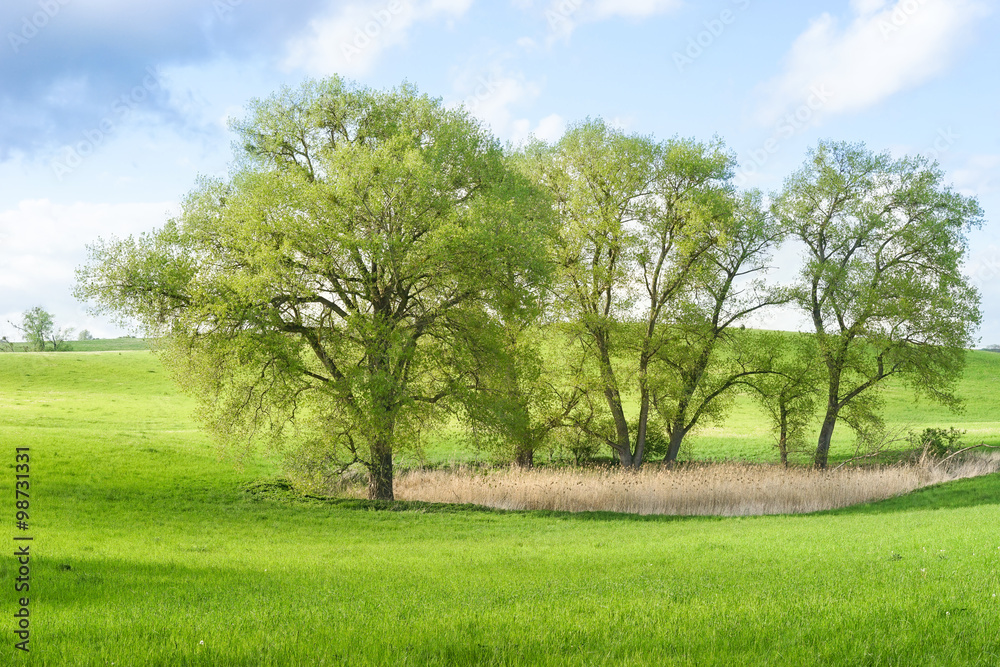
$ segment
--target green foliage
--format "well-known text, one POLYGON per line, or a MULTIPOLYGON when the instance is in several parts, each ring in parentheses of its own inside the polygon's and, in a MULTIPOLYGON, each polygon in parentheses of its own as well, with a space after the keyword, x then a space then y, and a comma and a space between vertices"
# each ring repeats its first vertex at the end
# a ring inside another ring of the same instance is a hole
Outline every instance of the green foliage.
MULTIPOLYGON (((496 459, 528 467, 532 466, 535 453, 552 445, 553 432, 568 427, 569 415, 579 402, 579 392, 572 387, 571 372, 564 358, 545 350, 544 336, 551 330, 529 325, 508 322, 505 326, 481 329, 476 339, 476 351, 467 366, 468 372, 474 379, 470 386, 456 391, 455 403, 458 412, 478 449, 485 449, 496 459)), ((584 450, 569 445, 576 458, 588 458, 584 450)))
POLYGON ((827 370, 829 397, 816 451, 816 465, 825 466, 833 429, 840 414, 866 438, 878 426, 877 393, 889 377, 898 376, 930 398, 957 409, 961 402, 954 392, 973 334, 980 322, 979 295, 961 271, 968 244, 966 232, 982 223, 982 211, 977 201, 943 184, 943 173, 937 165, 921 157, 892 158, 888 153, 874 154, 857 144, 822 142, 811 152, 804 166, 787 180, 773 207, 790 234, 803 243, 808 253, 795 296, 798 305, 814 324, 820 355, 827 370))
MULTIPOLYGON (((648 461, 657 460, 661 460, 667 456, 669 450, 670 440, 665 433, 661 424, 656 420, 650 420, 647 424, 647 430, 645 435, 644 460, 648 461)), ((630 423, 630 431, 638 433, 638 422, 637 420, 630 423)))
POLYGON ((754 398, 765 410, 770 420, 781 462, 787 465, 789 453, 805 450, 807 436, 812 425, 822 380, 821 369, 817 366, 818 353, 813 336, 802 334, 782 334, 775 332, 759 332, 754 347, 761 351, 764 358, 757 368, 764 372, 748 377, 744 383, 754 398))
POLYGON ((576 428, 568 428, 555 431, 551 436, 554 450, 559 453, 569 452, 572 462, 578 466, 590 462, 596 458, 606 444, 606 439, 594 435, 592 430, 587 430, 576 428))
POLYGON ((664 456, 675 459, 682 437, 701 420, 724 412, 724 396, 749 371, 749 359, 739 358, 733 367, 721 368, 715 348, 731 325, 759 309, 783 299, 748 277, 762 270, 779 231, 762 206, 759 193, 736 197, 730 182, 735 160, 718 139, 706 144, 681 138, 660 142, 638 135, 628 135, 596 119, 573 126, 555 145, 531 144, 522 158, 526 171, 553 195, 560 224, 554 248, 557 271, 554 306, 558 317, 570 323, 570 333, 579 346, 579 389, 587 396, 572 413, 577 427, 606 442, 625 466, 639 465, 645 457, 647 421, 654 410, 663 418, 672 441, 664 456), (633 392, 638 396, 638 419, 631 429, 621 396, 633 392))
POLYGON ((908 439, 911 445, 916 448, 921 449, 931 456, 937 458, 942 458, 950 452, 961 448, 962 437, 967 432, 950 427, 946 430, 942 428, 926 428, 919 435, 911 432, 908 439))
POLYGON ((23 312, 20 328, 26 342, 36 351, 44 351, 48 340, 54 332, 54 317, 39 305, 23 312))
POLYGON ((372 497, 392 498, 392 453, 415 442, 453 391, 467 381, 465 370, 478 337, 500 315, 513 321, 530 317, 547 269, 544 244, 550 217, 548 200, 510 165, 497 141, 463 111, 449 109, 406 84, 392 91, 372 91, 333 77, 251 103, 247 118, 232 125, 240 139, 236 170, 227 181, 204 179, 186 199, 181 217, 138 239, 104 241, 91 248, 91 262, 79 272, 78 297, 95 299, 101 308, 141 322, 149 333, 163 336, 162 356, 184 386, 201 400, 201 417, 218 440, 234 451, 264 441, 292 457, 312 456, 339 469, 358 462, 369 470, 372 497))

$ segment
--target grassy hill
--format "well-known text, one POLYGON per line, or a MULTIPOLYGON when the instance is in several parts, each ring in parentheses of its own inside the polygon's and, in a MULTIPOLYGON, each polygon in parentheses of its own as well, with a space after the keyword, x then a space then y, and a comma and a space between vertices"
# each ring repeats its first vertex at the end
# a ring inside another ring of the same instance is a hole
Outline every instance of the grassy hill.
MULTIPOLYGON (((0 652, 0 663, 43 665, 300 665, 304 664, 429 665, 477 664, 882 665, 1000 664, 1000 576, 1000 476, 968 480, 872 505, 813 515, 727 519, 484 511, 477 508, 300 499, 283 489, 274 466, 261 458, 238 468, 218 454, 190 417, 192 401, 179 394, 149 352, 0 355, 0 440, 7 444, 6 496, 13 516, 14 447, 31 448, 31 505, 28 534, 32 536, 31 587, 31 654, 15 654, 9 635, 0 652)), ((997 443, 996 413, 990 409, 1000 356, 971 354, 966 389, 972 393, 968 414, 942 423, 979 428, 997 443)), ((911 405, 902 389, 889 408, 900 419, 941 416, 911 405)), ((11 556, 0 559, 0 577, 11 583, 17 566, 11 556)), ((7 586, 8 633, 16 594, 7 586)))
MULTIPOLYGON (((142 351, 149 350, 149 344, 146 339, 130 337, 123 337, 112 339, 94 339, 83 341, 72 340, 65 343, 71 348, 67 351, 82 352, 132 351, 142 351)), ((26 352, 26 342, 14 342, 15 352, 20 353, 26 352)))

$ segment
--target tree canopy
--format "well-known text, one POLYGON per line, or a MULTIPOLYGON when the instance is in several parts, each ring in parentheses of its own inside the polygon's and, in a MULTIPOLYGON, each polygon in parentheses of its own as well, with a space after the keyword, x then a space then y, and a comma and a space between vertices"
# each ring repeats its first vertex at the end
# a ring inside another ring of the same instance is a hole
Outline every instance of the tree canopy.
MULTIPOLYGON (((961 403, 953 390, 980 316, 978 295, 961 273, 968 230, 982 221, 979 203, 948 188, 937 165, 919 157, 894 159, 853 144, 822 142, 767 206, 760 191, 740 192, 732 182, 736 159, 721 140, 653 139, 591 119, 572 125, 560 140, 507 150, 463 109, 450 109, 407 84, 381 92, 332 77, 254 101, 232 127, 238 138, 232 170, 226 178, 202 178, 184 200, 180 216, 137 238, 99 240, 78 272, 76 294, 159 339, 159 353, 181 384, 199 399, 201 419, 224 447, 241 453, 263 443, 280 451, 298 474, 332 477, 354 465, 367 469, 370 498, 393 499, 394 456, 404 447, 418 447, 431 426, 456 416, 494 450, 528 467, 546 443, 561 442, 581 459, 599 442, 625 466, 636 467, 652 455, 675 461, 684 438, 700 424, 722 420, 739 390, 752 392, 773 422, 782 461, 800 447, 817 410, 824 413, 814 463, 825 467, 835 424, 843 420, 863 438, 878 438, 881 426, 879 389, 893 376, 952 408, 961 403), (812 321, 814 333, 797 337, 743 329, 751 316, 790 302, 812 321), (765 281, 774 249, 789 238, 801 245, 805 258, 795 285, 778 287, 765 281)), ((35 309, 41 331, 54 329, 35 309)))
POLYGON ((477 332, 493 325, 498 314, 512 320, 529 315, 546 279, 545 243, 551 217, 547 197, 510 165, 497 141, 462 110, 451 110, 406 84, 389 92, 372 91, 335 77, 251 103, 247 117, 232 126, 240 139, 234 169, 228 179, 204 179, 186 198, 181 215, 153 233, 137 238, 104 240, 91 247, 91 261, 78 272, 77 296, 95 299, 101 308, 138 320, 149 333, 164 336, 163 358, 202 402, 201 415, 219 440, 232 446, 265 440, 288 450, 298 462, 326 468, 359 463, 368 468, 370 497, 392 499, 393 448, 412 440, 440 403, 467 380, 464 369, 469 355, 489 353, 476 347, 477 332))
POLYGON ((752 313, 781 300, 752 277, 763 270, 780 232, 756 193, 738 197, 731 182, 735 161, 719 139, 709 143, 677 138, 660 142, 644 136, 627 134, 598 120, 589 120, 570 128, 563 138, 551 146, 535 143, 526 150, 526 163, 534 178, 552 193, 560 223, 553 258, 557 266, 555 286, 559 313, 575 326, 580 348, 582 373, 574 416, 577 427, 610 446, 623 466, 637 466, 643 462, 649 430, 666 431, 670 441, 664 455, 668 461, 675 460, 682 438, 703 418, 721 415, 724 397, 749 371, 745 355, 738 353, 735 365, 720 361, 717 343, 728 342, 726 330, 752 313), (638 419, 625 415, 626 394, 638 398, 638 419))
POLYGON ((814 325, 819 354, 826 371, 826 406, 815 457, 816 466, 826 467, 832 433, 838 419, 846 421, 862 435, 880 429, 878 390, 887 378, 898 376, 924 395, 955 408, 960 402, 954 391, 964 365, 964 355, 981 320, 978 294, 962 273, 961 265, 967 250, 966 232, 982 223, 982 212, 976 199, 961 195, 943 184, 943 174, 937 165, 921 157, 892 158, 888 153, 876 154, 857 144, 824 142, 811 152, 802 168, 788 179, 775 203, 775 211, 789 231, 807 250, 796 293, 797 304, 814 325))

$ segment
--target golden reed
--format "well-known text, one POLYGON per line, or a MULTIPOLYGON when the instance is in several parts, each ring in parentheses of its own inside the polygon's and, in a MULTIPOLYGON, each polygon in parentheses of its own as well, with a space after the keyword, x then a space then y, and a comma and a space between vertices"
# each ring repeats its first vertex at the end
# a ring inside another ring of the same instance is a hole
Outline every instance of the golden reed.
POLYGON ((501 468, 484 471, 465 468, 408 472, 398 476, 394 484, 396 499, 448 503, 469 503, 510 510, 603 511, 643 514, 739 516, 814 512, 889 498, 933 484, 1000 471, 1000 455, 969 457, 940 464, 931 462, 821 471, 809 468, 785 468, 775 465, 724 463, 683 466, 672 469, 653 465, 634 472, 618 468, 596 469, 535 469, 501 468))

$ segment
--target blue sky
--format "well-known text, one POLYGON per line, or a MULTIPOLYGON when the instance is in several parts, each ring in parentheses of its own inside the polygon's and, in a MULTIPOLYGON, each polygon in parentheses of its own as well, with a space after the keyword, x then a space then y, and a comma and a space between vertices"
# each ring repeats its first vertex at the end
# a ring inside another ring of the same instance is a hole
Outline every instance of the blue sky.
MULTIPOLYGON (((802 163, 807 149, 822 139, 861 141, 874 150, 936 157, 956 189, 979 198, 987 216, 983 229, 973 232, 966 271, 983 296, 982 344, 1000 344, 1000 53, 998 0, 855 0, 806 2, 642 0, 297 0, 293 4, 247 0, 184 0, 137 2, 118 0, 4 0, 0 16, 0 335, 18 337, 12 325, 24 310, 40 304, 55 315, 57 324, 109 337, 124 332, 110 321, 92 316, 70 296, 75 268, 86 260, 86 245, 101 237, 142 233, 163 224, 199 175, 225 175, 232 154, 226 118, 240 117, 247 102, 306 79, 338 73, 375 88, 393 87, 405 79, 449 105, 465 104, 502 139, 516 143, 532 135, 554 141, 569 123, 598 115, 630 131, 666 138, 676 135, 706 140, 718 134, 739 157, 738 183, 772 192, 802 163)), ((799 261, 796 249, 787 246, 775 258, 777 280, 790 277, 799 261)), ((760 324, 794 329, 797 319, 781 313, 760 324)))

